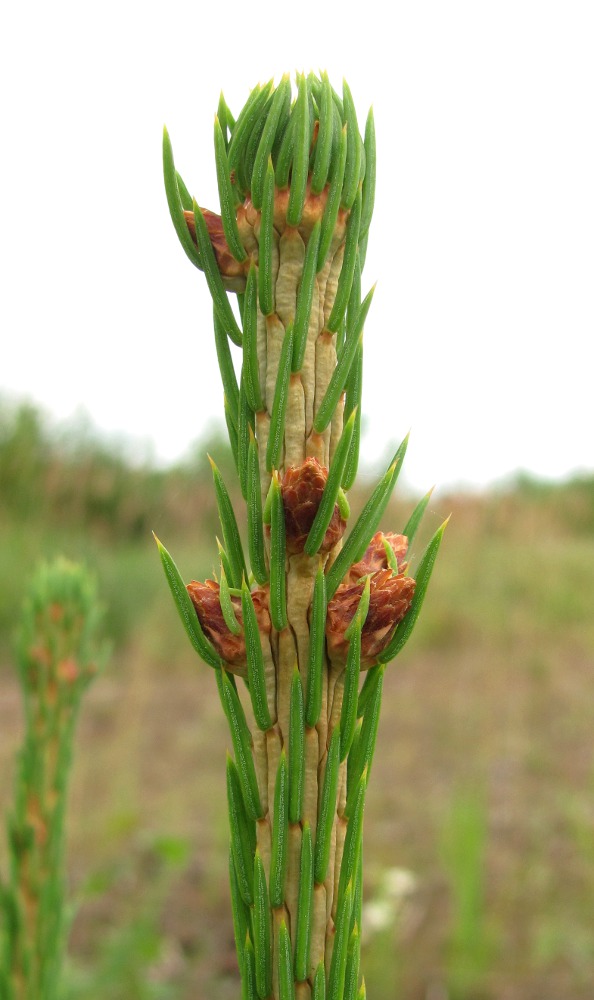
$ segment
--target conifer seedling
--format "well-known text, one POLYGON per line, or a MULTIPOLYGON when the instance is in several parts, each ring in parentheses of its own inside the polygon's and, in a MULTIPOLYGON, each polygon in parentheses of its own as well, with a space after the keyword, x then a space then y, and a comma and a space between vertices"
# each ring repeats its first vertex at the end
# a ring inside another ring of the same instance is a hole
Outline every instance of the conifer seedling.
MULTIPOLYGON (((353 98, 346 82, 339 95, 324 74, 297 74, 294 90, 289 77, 255 87, 236 119, 221 96, 214 126, 215 165, 220 197, 220 215, 204 208, 191 195, 177 170, 167 130, 163 142, 165 189, 174 227, 187 257, 204 275, 211 297, 223 405, 242 501, 234 510, 231 490, 212 461, 222 538, 218 579, 184 584, 169 552, 158 542, 170 589, 193 648, 213 670, 230 731, 233 754, 227 765, 233 922, 244 1000, 305 1000, 365 996, 360 969, 362 839, 365 798, 373 760, 386 664, 403 649, 418 618, 445 526, 439 527, 416 568, 407 563, 407 534, 382 530, 383 518, 402 466, 408 441, 402 443, 353 524, 347 496, 355 481, 360 451, 363 338, 375 288, 362 293, 365 259, 375 198, 376 146, 372 111, 361 135, 353 98)), ((426 495, 408 520, 408 534, 415 534, 429 499, 426 495)))

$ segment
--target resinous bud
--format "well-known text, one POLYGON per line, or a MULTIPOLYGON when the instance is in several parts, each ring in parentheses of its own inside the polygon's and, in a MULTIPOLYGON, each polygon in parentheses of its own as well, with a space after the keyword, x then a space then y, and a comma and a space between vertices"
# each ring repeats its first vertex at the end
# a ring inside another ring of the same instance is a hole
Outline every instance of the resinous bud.
MULTIPOLYGON (((218 583, 210 579, 204 583, 193 580, 186 587, 203 630, 221 658, 234 672, 241 673, 247 671, 247 662, 242 610, 240 597, 231 595, 231 599, 236 617, 241 627, 240 635, 236 635, 229 629, 222 612, 220 600, 220 588, 218 583)), ((266 588, 256 588, 251 594, 253 601, 260 633, 266 634, 270 633, 270 618, 268 608, 268 594, 266 588)))
MULTIPOLYGON (((361 668, 368 667, 374 663, 377 657, 388 645, 397 625, 401 622, 411 605, 415 590, 415 580, 401 572, 397 576, 387 564, 386 553, 381 539, 378 544, 375 536, 363 559, 351 567, 344 583, 339 586, 328 606, 326 633, 329 653, 332 659, 345 661, 348 653, 348 637, 344 635, 359 606, 365 582, 368 577, 370 588, 369 608, 361 633, 361 668), (369 567, 380 564, 375 572, 369 567)), ((403 536, 391 536, 396 539, 403 536)))
MULTIPOLYGON (((309 457, 298 467, 290 467, 285 473, 282 483, 282 494, 285 513, 286 537, 287 551, 292 554, 303 552, 305 543, 321 502, 329 471, 315 458, 309 457)), ((346 523, 340 512, 339 505, 335 504, 334 511, 320 547, 319 551, 325 553, 331 550, 340 539, 345 531, 346 523)))

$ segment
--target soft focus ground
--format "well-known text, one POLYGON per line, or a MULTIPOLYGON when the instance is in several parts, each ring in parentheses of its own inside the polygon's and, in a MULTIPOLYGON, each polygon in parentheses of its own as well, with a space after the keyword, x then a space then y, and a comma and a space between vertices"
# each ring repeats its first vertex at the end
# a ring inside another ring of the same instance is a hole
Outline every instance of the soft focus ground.
MULTIPOLYGON (((591 1000, 594 978, 594 738, 592 689, 594 681, 594 485, 590 482, 551 489, 528 483, 489 498, 437 497, 412 560, 445 514, 453 511, 420 625, 406 650, 387 672, 382 720, 365 815, 365 869, 366 935, 362 958, 371 1000, 591 1000)), ((113 650, 106 669, 86 697, 79 726, 70 797, 68 869, 74 911, 68 975, 68 1000, 188 1000, 240 998, 227 889, 227 840, 224 768, 229 739, 210 670, 197 660, 184 637, 164 585, 148 528, 153 527, 175 554, 185 577, 209 575, 214 559, 212 499, 200 467, 165 477, 132 476, 124 462, 104 456, 104 465, 75 460, 71 448, 48 469, 28 471, 35 504, 5 503, 1 522, 0 591, 2 634, 0 681, 0 793, 3 810, 10 802, 14 756, 21 731, 20 703, 7 641, 27 578, 39 556, 60 552, 85 561, 97 572, 113 650)), ((384 528, 401 528, 412 502, 399 502, 386 517, 384 528)), ((18 468, 29 453, 20 441, 18 468)))

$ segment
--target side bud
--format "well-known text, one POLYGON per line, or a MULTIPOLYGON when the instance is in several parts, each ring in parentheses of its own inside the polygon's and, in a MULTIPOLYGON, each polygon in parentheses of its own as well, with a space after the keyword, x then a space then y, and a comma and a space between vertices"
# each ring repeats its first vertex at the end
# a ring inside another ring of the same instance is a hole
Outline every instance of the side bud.
MULTIPOLYGON (((230 630, 226 622, 221 608, 219 583, 209 579, 204 583, 192 580, 186 587, 203 630, 212 643, 218 654, 233 672, 243 675, 247 669, 247 656, 240 596, 231 596, 231 603, 241 630, 237 636, 230 630)), ((258 628, 261 635, 269 635, 271 627, 268 605, 268 589, 263 587, 254 589, 252 595, 258 628)))
POLYGON ((407 540, 405 536, 391 533, 376 532, 362 559, 352 565, 343 582, 338 588, 328 607, 326 632, 330 657, 338 661, 346 661, 349 643, 344 634, 358 608, 366 576, 370 577, 370 594, 369 609, 363 626, 361 638, 361 667, 369 667, 386 647, 393 635, 396 627, 402 620, 411 606, 416 584, 414 579, 405 575, 406 563, 407 540), (394 555, 393 563, 398 569, 398 573, 388 566, 388 556, 385 542, 394 555))
MULTIPOLYGON (((225 662, 237 668, 245 669, 246 665, 245 641, 243 631, 238 635, 234 635, 227 626, 221 609, 219 584, 212 580, 208 580, 204 583, 193 580, 186 586, 202 628, 211 641, 217 652, 225 662)), ((241 602, 239 598, 233 597, 231 599, 238 622, 242 626, 241 607, 241 602)))
MULTIPOLYGON (((308 457, 299 467, 290 467, 285 473, 281 487, 285 516, 287 553, 292 554, 302 553, 320 504, 328 476, 328 471, 315 457, 308 457)), ((346 523, 336 504, 329 524, 319 550, 322 554, 329 552, 341 538, 346 528, 346 523)))
MULTIPOLYGON (((218 267, 226 288, 232 291, 244 292, 246 283, 246 266, 235 259, 230 249, 225 235, 221 216, 203 207, 202 211, 218 267)), ((183 214, 193 242, 197 245, 196 227, 194 215, 192 211, 185 210, 183 214)))

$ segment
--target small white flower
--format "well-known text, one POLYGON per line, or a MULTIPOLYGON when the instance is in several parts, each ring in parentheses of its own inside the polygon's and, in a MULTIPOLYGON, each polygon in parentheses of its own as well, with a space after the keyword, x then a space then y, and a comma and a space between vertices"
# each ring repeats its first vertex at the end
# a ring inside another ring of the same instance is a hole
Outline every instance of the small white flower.
POLYGON ((364 939, 374 934, 387 928, 392 924, 394 916, 394 907, 388 899, 382 900, 372 900, 363 906, 363 915, 362 922, 364 939))
POLYGON ((413 873, 405 869, 393 867, 387 870, 384 876, 382 886, 384 891, 389 897, 397 902, 401 901, 415 890, 417 884, 417 880, 413 873))
POLYGON ((417 880, 413 873, 407 870, 399 868, 390 868, 385 871, 379 886, 379 890, 373 898, 363 906, 362 924, 362 939, 365 943, 375 934, 394 926, 400 911, 406 899, 416 888, 417 880))

